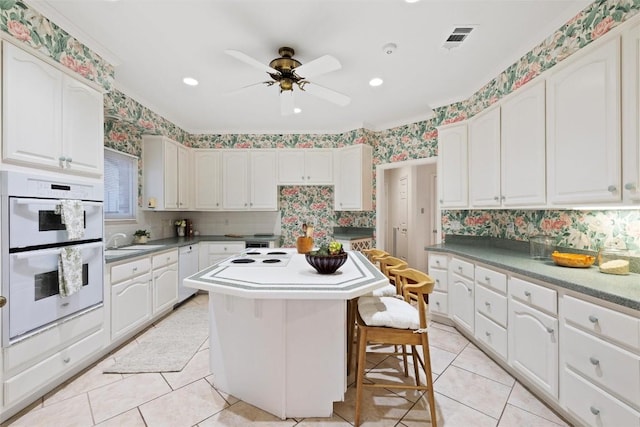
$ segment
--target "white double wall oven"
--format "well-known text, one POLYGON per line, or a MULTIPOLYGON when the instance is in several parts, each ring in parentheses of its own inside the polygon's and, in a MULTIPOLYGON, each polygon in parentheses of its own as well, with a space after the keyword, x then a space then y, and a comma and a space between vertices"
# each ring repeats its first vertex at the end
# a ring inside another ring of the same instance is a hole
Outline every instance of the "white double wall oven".
POLYGON ((103 301, 103 184, 29 175, 11 171, 0 172, 1 186, 0 190, 2 239, 2 295, 7 296, 7 305, 2 311, 2 347, 8 346, 42 330, 72 317, 101 306, 103 301), (75 246, 80 250, 82 269, 82 286, 79 291, 66 297, 60 296, 59 265, 62 247, 75 246), (77 240, 70 240, 60 214, 61 200, 79 200, 83 210, 84 236, 77 240))

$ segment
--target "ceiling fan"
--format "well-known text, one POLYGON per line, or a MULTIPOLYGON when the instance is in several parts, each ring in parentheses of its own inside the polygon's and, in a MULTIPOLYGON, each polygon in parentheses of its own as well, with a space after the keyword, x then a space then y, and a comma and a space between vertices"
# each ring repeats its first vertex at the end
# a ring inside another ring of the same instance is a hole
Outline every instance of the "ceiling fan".
POLYGON ((305 64, 301 63, 293 57, 295 53, 291 47, 281 47, 278 51, 280 56, 266 65, 242 52, 235 50, 225 50, 225 53, 256 68, 266 71, 272 80, 256 83, 244 88, 263 84, 269 86, 277 84, 280 89, 280 106, 282 115, 291 115, 294 111, 293 89, 296 85, 300 90, 341 106, 347 106, 351 100, 348 96, 309 81, 308 79, 326 73, 340 69, 341 65, 337 59, 330 55, 324 55, 305 64))

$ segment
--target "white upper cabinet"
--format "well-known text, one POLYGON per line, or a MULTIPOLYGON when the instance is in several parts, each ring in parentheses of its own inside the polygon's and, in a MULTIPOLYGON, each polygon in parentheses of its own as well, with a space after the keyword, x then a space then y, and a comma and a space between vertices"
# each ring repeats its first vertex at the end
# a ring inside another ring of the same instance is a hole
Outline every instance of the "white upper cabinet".
POLYGON ((209 149, 193 149, 194 173, 194 208, 197 210, 218 210, 222 208, 221 189, 221 155, 220 151, 209 149))
POLYGON ((547 192, 549 203, 553 205, 584 203, 621 202, 621 143, 620 78, 620 37, 618 36, 588 48, 563 62, 547 78, 547 192))
POLYGON ((333 149, 283 149, 277 151, 278 165, 278 185, 333 185, 333 149))
POLYGON ((334 195, 335 195, 334 210, 339 211, 367 211, 372 209, 372 197, 373 193, 372 180, 372 147, 364 144, 356 144, 335 150, 335 159, 336 171, 334 195))
POLYGON ((636 23, 622 34, 623 43, 622 64, 622 84, 624 89, 622 93, 623 112, 622 123, 623 153, 622 157, 623 161, 623 198, 625 202, 640 202, 640 24, 636 23))
POLYGON ((102 93, 75 79, 43 61, 13 45, 5 42, 3 46, 2 100, 3 104, 3 161, 7 162, 46 168, 60 172, 102 176, 103 172, 103 97, 102 93))
POLYGON ((501 196, 502 206, 533 206, 544 205, 546 201, 545 144, 545 81, 534 82, 516 92, 501 105, 501 196))
POLYGON ((277 195, 276 166, 277 162, 275 150, 260 149, 256 150, 223 150, 222 157, 223 209, 228 210, 255 210, 272 211, 277 210, 277 195))
POLYGON ((468 168, 467 125, 462 123, 438 128, 438 166, 439 202, 441 208, 464 208, 468 206, 468 168))
POLYGON ((470 205, 476 207, 485 207, 500 206, 502 199, 500 185, 501 170, 500 163, 500 108, 493 108, 478 115, 469 121, 468 127, 469 149, 469 185, 470 205))
POLYGON ((159 210, 186 210, 191 208, 191 156, 190 149, 164 136, 157 136, 143 135, 143 153, 142 153, 144 173, 143 189, 145 206, 154 207, 159 210))

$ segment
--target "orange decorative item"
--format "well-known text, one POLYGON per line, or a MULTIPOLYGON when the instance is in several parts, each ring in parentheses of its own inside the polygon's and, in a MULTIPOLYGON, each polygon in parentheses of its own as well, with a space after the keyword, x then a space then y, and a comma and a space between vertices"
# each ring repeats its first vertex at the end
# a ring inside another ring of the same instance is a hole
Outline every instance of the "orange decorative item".
POLYGON ((573 267, 584 268, 589 267, 595 262, 595 257, 590 255, 570 253, 561 253, 555 250, 552 254, 552 258, 557 265, 568 267, 573 267))
POLYGON ((298 237, 296 243, 297 252, 301 254, 307 254, 313 249, 314 241, 312 236, 314 227, 312 226, 307 226, 307 224, 303 224, 302 228, 303 232, 303 236, 298 237))

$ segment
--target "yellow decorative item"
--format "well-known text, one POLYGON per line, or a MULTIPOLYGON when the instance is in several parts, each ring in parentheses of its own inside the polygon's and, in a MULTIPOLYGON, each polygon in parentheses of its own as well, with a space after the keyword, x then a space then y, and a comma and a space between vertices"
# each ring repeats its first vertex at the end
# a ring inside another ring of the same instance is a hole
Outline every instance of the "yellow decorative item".
POLYGON ((590 255, 570 253, 562 253, 555 250, 552 254, 552 258, 557 265, 568 267, 574 267, 583 268, 590 267, 595 261, 595 257, 590 255))

